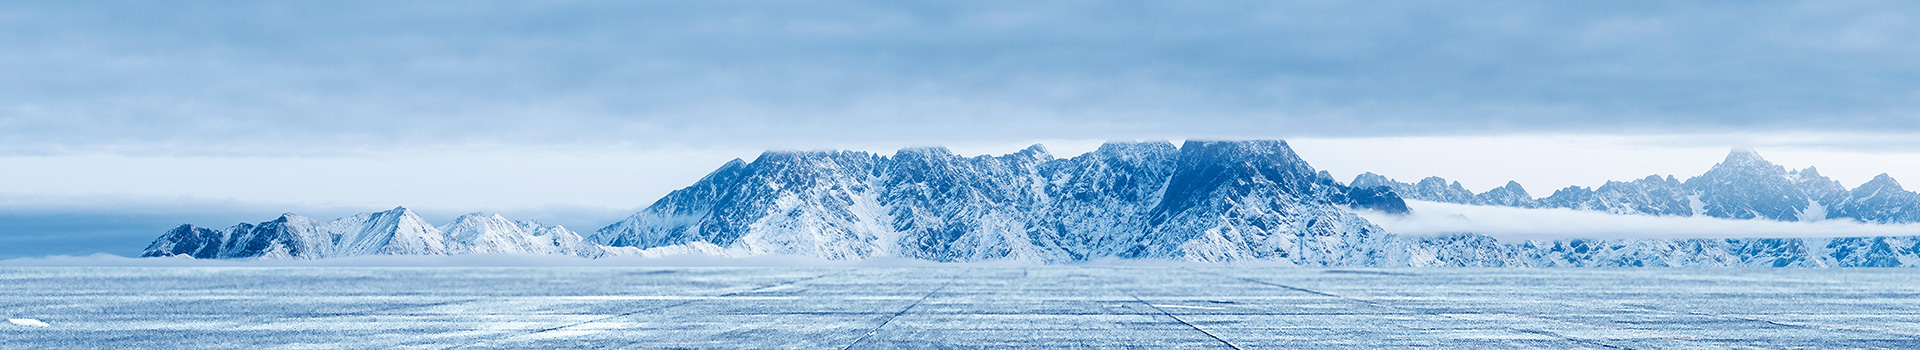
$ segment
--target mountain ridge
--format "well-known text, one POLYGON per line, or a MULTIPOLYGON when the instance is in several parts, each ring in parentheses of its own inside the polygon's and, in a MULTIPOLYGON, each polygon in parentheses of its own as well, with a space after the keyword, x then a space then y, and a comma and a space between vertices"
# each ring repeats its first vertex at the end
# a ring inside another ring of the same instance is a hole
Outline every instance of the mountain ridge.
POLYGON ((1190 140, 1178 146, 1164 141, 1107 143, 1082 155, 1057 159, 1039 144, 1005 155, 960 156, 940 147, 907 148, 890 155, 856 151, 768 151, 751 161, 736 158, 624 219, 583 235, 563 228, 476 212, 435 227, 403 207, 323 222, 290 214, 259 224, 244 223, 221 230, 182 225, 156 239, 143 256, 243 259, 305 259, 365 255, 538 254, 589 257, 694 254, 727 256, 792 255, 841 260, 894 257, 953 262, 1008 260, 1042 263, 1070 263, 1110 258, 1223 262, 1260 261, 1303 266, 1911 266, 1920 261, 1920 238, 1899 237, 1703 239, 1576 239, 1503 242, 1473 232, 1434 236, 1396 236, 1356 214, 1355 210, 1407 214, 1406 199, 1530 208, 1565 208, 1637 215, 1699 216, 1784 221, 1845 218, 1884 223, 1914 222, 1909 207, 1920 200, 1887 175, 1851 191, 1809 169, 1787 171, 1749 150, 1736 150, 1705 174, 1682 181, 1671 175, 1610 182, 1594 189, 1574 185, 1534 199, 1518 181, 1478 194, 1443 178, 1429 177, 1411 185, 1367 172, 1344 185, 1298 156, 1284 140, 1216 141, 1190 140))
POLYGON ((1833 219, 1850 219, 1870 223, 1920 223, 1920 195, 1901 188, 1896 180, 1884 173, 1850 191, 1837 181, 1821 175, 1815 167, 1791 171, 1767 161, 1752 149, 1734 149, 1725 159, 1703 174, 1681 181, 1671 175, 1654 175, 1626 182, 1609 181, 1595 190, 1576 185, 1563 188, 1544 198, 1518 197, 1502 193, 1520 189, 1520 183, 1511 181, 1505 186, 1477 194, 1458 187, 1436 189, 1432 184, 1446 182, 1442 177, 1426 177, 1418 183, 1403 183, 1370 172, 1357 175, 1353 182, 1379 185, 1396 189, 1407 198, 1460 204, 1489 205, 1529 208, 1562 208, 1603 211, 1614 213, 1668 216, 1700 216, 1733 219, 1764 219, 1782 221, 1813 221, 1833 219), (1510 200, 1483 200, 1481 196, 1496 196, 1510 200))

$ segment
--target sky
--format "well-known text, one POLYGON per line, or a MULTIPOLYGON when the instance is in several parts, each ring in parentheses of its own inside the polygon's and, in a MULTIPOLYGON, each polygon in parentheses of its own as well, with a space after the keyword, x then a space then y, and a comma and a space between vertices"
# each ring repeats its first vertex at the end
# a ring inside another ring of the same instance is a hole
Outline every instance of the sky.
POLYGON ((1309 161, 1343 179, 1368 171, 1407 181, 1437 174, 1479 191, 1517 179, 1537 196, 1568 185, 1591 186, 1653 174, 1698 175, 1735 147, 1750 147, 1791 169, 1812 166, 1852 187, 1881 172, 1920 180, 1920 67, 1920 4, 1893 1, 1611 2, 1404 1, 1193 2, 595 2, 20 2, 0 4, 0 256, 132 252, 180 221, 219 227, 293 211, 322 219, 405 205, 439 222, 473 210, 548 221, 586 232, 617 219, 731 160, 773 149, 855 149, 885 153, 906 146, 947 146, 962 154, 1004 154, 1040 142, 1059 156, 1071 156, 1109 140, 1286 139, 1309 161))

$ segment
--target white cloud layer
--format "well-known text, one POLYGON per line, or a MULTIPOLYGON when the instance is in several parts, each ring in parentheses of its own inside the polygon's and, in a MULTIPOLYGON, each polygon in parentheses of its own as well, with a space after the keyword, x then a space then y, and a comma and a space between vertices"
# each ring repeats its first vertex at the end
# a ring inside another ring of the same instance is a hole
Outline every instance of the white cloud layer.
POLYGON ((1491 206, 1480 206, 1409 200, 1410 215, 1396 216, 1370 211, 1358 211, 1362 216, 1393 233, 1404 235, 1429 235, 1455 233, 1477 233, 1504 240, 1585 238, 1592 239, 1636 238, 1786 238, 1811 237, 1903 236, 1920 235, 1920 224, 1883 225, 1862 223, 1850 220, 1827 220, 1812 222, 1786 222, 1763 220, 1736 220, 1702 217, 1677 217, 1611 214, 1602 212, 1565 209, 1531 209, 1491 206))

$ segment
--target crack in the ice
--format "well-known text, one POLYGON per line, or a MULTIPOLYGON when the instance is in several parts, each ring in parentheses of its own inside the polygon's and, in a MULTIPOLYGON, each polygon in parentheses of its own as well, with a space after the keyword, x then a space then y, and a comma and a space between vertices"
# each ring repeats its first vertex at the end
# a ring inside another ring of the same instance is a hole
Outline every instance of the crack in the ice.
POLYGON ((1166 311, 1159 305, 1148 302, 1132 293, 1127 294, 1137 301, 1148 306, 1163 315, 1173 319, 1178 322, 1194 330, 1202 333, 1228 347, 1237 350, 1243 350, 1238 346, 1225 340, 1212 333, 1193 324, 1173 314, 1166 311))
POLYGON ((851 349, 858 344, 868 338, 874 335, 893 320, 903 315, 954 283, 960 277, 956 275, 940 286, 929 292, 921 298, 897 312, 889 316, 879 324, 851 342, 846 346, 841 349, 846 350, 851 349))

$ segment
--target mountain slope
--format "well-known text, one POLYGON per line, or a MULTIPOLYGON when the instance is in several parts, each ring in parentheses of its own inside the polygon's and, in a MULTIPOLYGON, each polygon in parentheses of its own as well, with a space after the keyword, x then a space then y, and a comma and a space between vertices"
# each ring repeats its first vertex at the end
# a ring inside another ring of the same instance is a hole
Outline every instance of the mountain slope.
POLYGON ((1444 178, 1429 177, 1416 184, 1401 183, 1377 174, 1365 173, 1353 179, 1356 186, 1385 186, 1400 191, 1406 198, 1451 203, 1536 208, 1564 208, 1626 214, 1673 216, 1701 216, 1734 219, 1758 219, 1782 221, 1814 221, 1830 219, 1850 219, 1873 223, 1920 223, 1920 195, 1902 188, 1890 177, 1884 174, 1853 190, 1848 190, 1840 183, 1822 175, 1813 167, 1791 171, 1767 161, 1751 149, 1735 149, 1722 161, 1701 175, 1681 181, 1671 176, 1652 175, 1628 182, 1610 181, 1596 189, 1572 185, 1543 198, 1529 198, 1516 181, 1477 195, 1448 185, 1444 178))
POLYGON ((481 213, 467 214, 436 228, 405 207, 322 222, 288 213, 272 221, 212 229, 183 224, 155 240, 142 256, 178 256, 209 259, 309 259, 369 255, 497 254, 654 257, 685 254, 721 256, 790 255, 840 260, 892 257, 955 262, 997 260, 1062 263, 1110 258, 1226 262, 1256 261, 1304 266, 1523 266, 1556 267, 1725 266, 1779 267, 1912 266, 1920 263, 1920 237, 1684 239, 1571 239, 1504 242, 1468 232, 1434 236, 1396 236, 1355 214, 1360 210, 1405 214, 1409 209, 1400 195, 1446 202, 1536 208, 1567 208, 1635 215, 1703 216, 1760 220, 1815 220, 1843 218, 1879 223, 1920 223, 1920 198, 1885 174, 1851 191, 1810 168, 1791 172, 1740 149, 1705 174, 1683 181, 1671 176, 1653 176, 1626 182, 1611 181, 1597 188, 1569 187, 1537 200, 1515 181, 1478 195, 1437 176, 1409 185, 1367 172, 1346 186, 1310 166, 1283 141, 1190 141, 1178 146, 1165 142, 1113 142, 1074 158, 1056 158, 1038 145, 1007 155, 962 157, 942 148, 910 148, 888 155, 841 151, 766 152, 751 162, 734 159, 688 187, 675 191, 635 214, 585 237, 561 227, 481 213))
POLYGON ((1891 177, 1885 174, 1880 174, 1870 181, 1849 192, 1834 194, 1824 210, 1831 217, 1852 218, 1867 222, 1878 223, 1907 223, 1920 222, 1920 194, 1906 190, 1891 177))
MULTIPOLYGON (((860 152, 769 152, 750 163, 732 162, 688 188, 677 191, 639 213, 596 232, 591 238, 604 245, 646 248, 699 241, 752 253, 794 254, 836 259, 894 256, 943 261, 1011 260, 1060 262, 1112 257, 1212 260, 1298 256, 1298 249, 1333 249, 1349 245, 1328 240, 1362 239, 1380 230, 1337 206, 1355 205, 1404 212, 1404 205, 1390 192, 1356 190, 1323 177, 1280 141, 1191 141, 1177 148, 1166 142, 1110 143, 1093 152, 1069 159, 1056 159, 1039 146, 1002 156, 959 157, 942 148, 909 148, 887 157, 860 152)), ((1327 250, 1302 263, 1323 263, 1322 258, 1346 253, 1327 250)))
POLYGON ((576 233, 559 226, 548 226, 529 221, 513 222, 494 214, 468 214, 443 227, 430 226, 414 212, 402 207, 387 211, 359 214, 324 223, 290 213, 271 221, 254 224, 241 223, 224 230, 215 230, 183 225, 159 237, 142 253, 144 257, 181 256, 205 259, 312 259, 370 255, 521 254, 538 255, 569 255, 585 257, 598 257, 610 254, 576 233))

